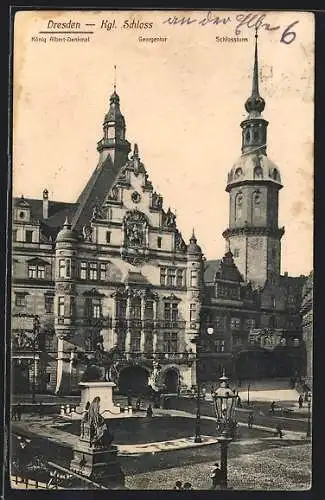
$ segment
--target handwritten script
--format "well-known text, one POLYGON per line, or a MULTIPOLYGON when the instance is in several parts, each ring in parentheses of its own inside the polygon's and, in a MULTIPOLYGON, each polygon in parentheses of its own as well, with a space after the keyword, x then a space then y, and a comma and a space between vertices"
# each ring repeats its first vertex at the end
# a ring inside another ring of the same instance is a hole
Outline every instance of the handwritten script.
POLYGON ((280 35, 280 42, 289 45, 296 39, 296 33, 293 28, 300 22, 298 20, 292 21, 289 25, 282 27, 279 25, 271 25, 271 23, 266 21, 267 14, 248 12, 237 14, 233 20, 230 16, 217 15, 213 12, 209 11, 199 18, 195 18, 190 16, 184 16, 180 17, 176 16, 170 16, 162 22, 165 24, 187 26, 195 23, 201 26, 212 25, 220 25, 235 24, 235 35, 241 35, 243 26, 255 30, 263 29, 267 31, 278 31, 280 35))

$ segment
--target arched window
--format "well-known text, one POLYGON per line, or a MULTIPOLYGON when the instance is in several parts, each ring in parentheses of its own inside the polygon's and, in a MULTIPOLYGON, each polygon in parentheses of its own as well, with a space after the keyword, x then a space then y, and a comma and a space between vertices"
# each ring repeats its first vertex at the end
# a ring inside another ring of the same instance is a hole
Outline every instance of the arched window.
POLYGON ((250 132, 248 129, 245 133, 245 137, 246 143, 249 143, 250 141, 250 132))
POLYGON ((240 219, 241 219, 242 215, 243 199, 243 195, 240 191, 239 193, 237 193, 235 200, 235 219, 236 221, 240 219))
POLYGON ((259 136, 259 133, 257 129, 254 129, 253 134, 253 139, 254 141, 258 140, 259 136))
POLYGON ((252 209, 253 221, 255 218, 259 218, 261 214, 261 195, 260 191, 255 191, 252 196, 252 209))
POLYGON ((278 176, 277 168, 276 170, 274 167, 272 174, 272 178, 275 180, 277 180, 278 176))
POLYGON ((260 166, 256 166, 254 169, 254 179, 261 179, 263 178, 263 174, 262 169, 260 166))
POLYGON ((243 173, 242 168, 238 167, 235 171, 235 179, 241 177, 243 173))

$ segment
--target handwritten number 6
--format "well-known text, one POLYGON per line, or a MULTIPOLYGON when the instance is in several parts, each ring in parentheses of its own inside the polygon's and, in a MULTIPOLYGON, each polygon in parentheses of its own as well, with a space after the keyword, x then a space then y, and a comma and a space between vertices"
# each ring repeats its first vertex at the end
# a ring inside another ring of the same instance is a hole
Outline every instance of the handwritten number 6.
POLYGON ((288 26, 287 27, 282 34, 280 42, 287 44, 291 44, 296 38, 296 33, 293 31, 289 31, 292 27, 298 23, 299 23, 299 21, 295 21, 288 26))

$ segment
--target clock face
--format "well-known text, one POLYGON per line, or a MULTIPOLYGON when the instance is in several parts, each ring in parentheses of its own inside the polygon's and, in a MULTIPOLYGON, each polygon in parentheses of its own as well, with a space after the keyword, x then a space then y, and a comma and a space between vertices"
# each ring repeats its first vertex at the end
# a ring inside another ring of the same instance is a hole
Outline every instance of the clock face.
POLYGON ((131 196, 132 201, 135 203, 139 203, 141 199, 141 198, 140 194, 136 191, 134 191, 131 196))

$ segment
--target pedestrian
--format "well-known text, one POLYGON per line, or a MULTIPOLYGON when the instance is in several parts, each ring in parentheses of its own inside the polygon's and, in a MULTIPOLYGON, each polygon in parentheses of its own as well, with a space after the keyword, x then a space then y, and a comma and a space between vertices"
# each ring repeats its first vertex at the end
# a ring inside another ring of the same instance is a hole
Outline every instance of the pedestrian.
POLYGON ((237 395, 237 406, 240 408, 242 408, 242 404, 241 399, 238 393, 237 395))
POLYGON ((16 416, 18 419, 19 422, 21 419, 22 412, 22 408, 20 403, 18 403, 16 409, 16 416))
POLYGON ((212 486, 211 489, 216 490, 214 489, 220 488, 222 482, 223 476, 223 474, 218 463, 215 463, 215 467, 211 475, 212 482, 212 486))
POLYGON ((276 429, 275 436, 279 436, 282 439, 283 436, 282 427, 280 423, 278 425, 277 423, 276 429))
POLYGON ((276 404, 274 401, 271 403, 270 410, 271 414, 273 414, 274 416, 275 412, 275 408, 276 404))
POLYGON ((254 415, 253 412, 250 412, 248 416, 248 428, 251 429, 253 428, 254 419, 254 415))
POLYGON ((175 484, 174 488, 172 489, 177 490, 183 490, 182 482, 180 481, 176 481, 175 484))
POLYGON ((300 394, 298 400, 299 408, 301 409, 303 406, 303 398, 302 394, 300 394))
POLYGON ((136 411, 140 411, 141 407, 141 399, 139 398, 136 400, 136 404, 135 408, 136 406, 136 411))
POLYGON ((44 407, 42 401, 40 401, 39 406, 39 417, 42 418, 43 418, 44 414, 44 407))
POLYGON ((187 482, 185 482, 183 486, 183 490, 191 490, 193 489, 191 483, 187 482))
POLYGON ((146 416, 150 418, 153 416, 153 412, 151 404, 150 403, 147 409, 146 416))

